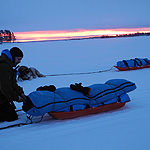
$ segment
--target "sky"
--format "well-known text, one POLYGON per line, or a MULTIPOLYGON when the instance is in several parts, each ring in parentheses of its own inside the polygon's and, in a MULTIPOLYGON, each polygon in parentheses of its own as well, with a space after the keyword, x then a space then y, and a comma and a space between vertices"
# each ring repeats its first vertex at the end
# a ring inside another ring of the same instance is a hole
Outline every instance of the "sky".
POLYGON ((125 28, 146 27, 150 27, 150 22, 149 20, 150 16, 149 9, 150 1, 148 0, 136 1, 138 0, 125 0, 127 1, 113 0, 114 1, 108 0, 103 1, 95 0, 72 0, 74 1, 66 0, 58 0, 52 1, 46 0, 42 1, 36 0, 10 0, 4 1, 6 0, 1 0, 0 10, 1 20, 0 25, 1 29, 9 29, 14 32, 30 31, 57 30, 62 30, 85 29, 96 29, 119 28, 125 28))

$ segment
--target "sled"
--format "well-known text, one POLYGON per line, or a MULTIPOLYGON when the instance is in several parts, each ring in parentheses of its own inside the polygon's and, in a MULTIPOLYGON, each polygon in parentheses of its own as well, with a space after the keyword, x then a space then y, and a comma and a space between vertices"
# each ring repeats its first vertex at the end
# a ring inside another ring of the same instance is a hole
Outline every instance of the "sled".
POLYGON ((150 68, 150 65, 143 65, 145 66, 133 67, 128 67, 124 68, 116 66, 113 67, 117 68, 120 72, 121 71, 134 70, 146 68, 150 68))
POLYGON ((123 103, 117 102, 116 103, 108 104, 97 107, 91 108, 86 108, 82 110, 73 111, 65 112, 49 112, 48 114, 53 117, 53 118, 62 120, 65 119, 69 119, 78 117, 83 116, 94 114, 101 113, 101 112, 105 112, 117 109, 122 107, 125 106, 126 102, 123 103))

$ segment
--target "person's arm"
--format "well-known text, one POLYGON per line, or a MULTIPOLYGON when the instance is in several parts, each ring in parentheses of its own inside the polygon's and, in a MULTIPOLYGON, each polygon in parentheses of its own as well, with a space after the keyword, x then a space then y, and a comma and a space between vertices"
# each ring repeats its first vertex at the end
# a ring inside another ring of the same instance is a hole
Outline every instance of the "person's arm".
POLYGON ((19 101, 23 100, 21 98, 26 99, 26 95, 24 94, 23 88, 19 86, 17 83, 16 76, 14 76, 14 78, 13 78, 13 89, 14 89, 14 91, 16 91, 17 92, 19 96, 21 96, 19 97, 19 101), (20 98, 20 97, 22 97, 20 98))

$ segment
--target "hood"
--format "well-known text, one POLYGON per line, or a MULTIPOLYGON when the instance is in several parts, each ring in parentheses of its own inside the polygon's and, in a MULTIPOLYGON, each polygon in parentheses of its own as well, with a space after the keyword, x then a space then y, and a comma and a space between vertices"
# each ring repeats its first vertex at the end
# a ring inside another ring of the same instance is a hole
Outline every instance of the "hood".
POLYGON ((13 61, 10 51, 8 49, 4 49, 1 53, 1 54, 5 54, 8 58, 9 59, 12 61, 13 61))

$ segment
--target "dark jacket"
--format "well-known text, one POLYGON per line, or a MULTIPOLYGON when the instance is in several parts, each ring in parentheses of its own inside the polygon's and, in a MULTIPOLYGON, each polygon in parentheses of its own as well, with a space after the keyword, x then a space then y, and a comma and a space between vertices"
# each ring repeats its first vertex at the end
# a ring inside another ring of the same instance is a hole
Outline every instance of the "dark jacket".
POLYGON ((15 65, 13 64, 11 55, 9 51, 10 50, 4 50, 3 52, 2 50, 2 55, 0 57, 0 104, 2 104, 6 102, 7 101, 18 101, 19 99, 19 97, 17 97, 23 93, 23 89, 19 86, 18 85, 16 80, 16 76, 13 70, 13 68, 15 65))

